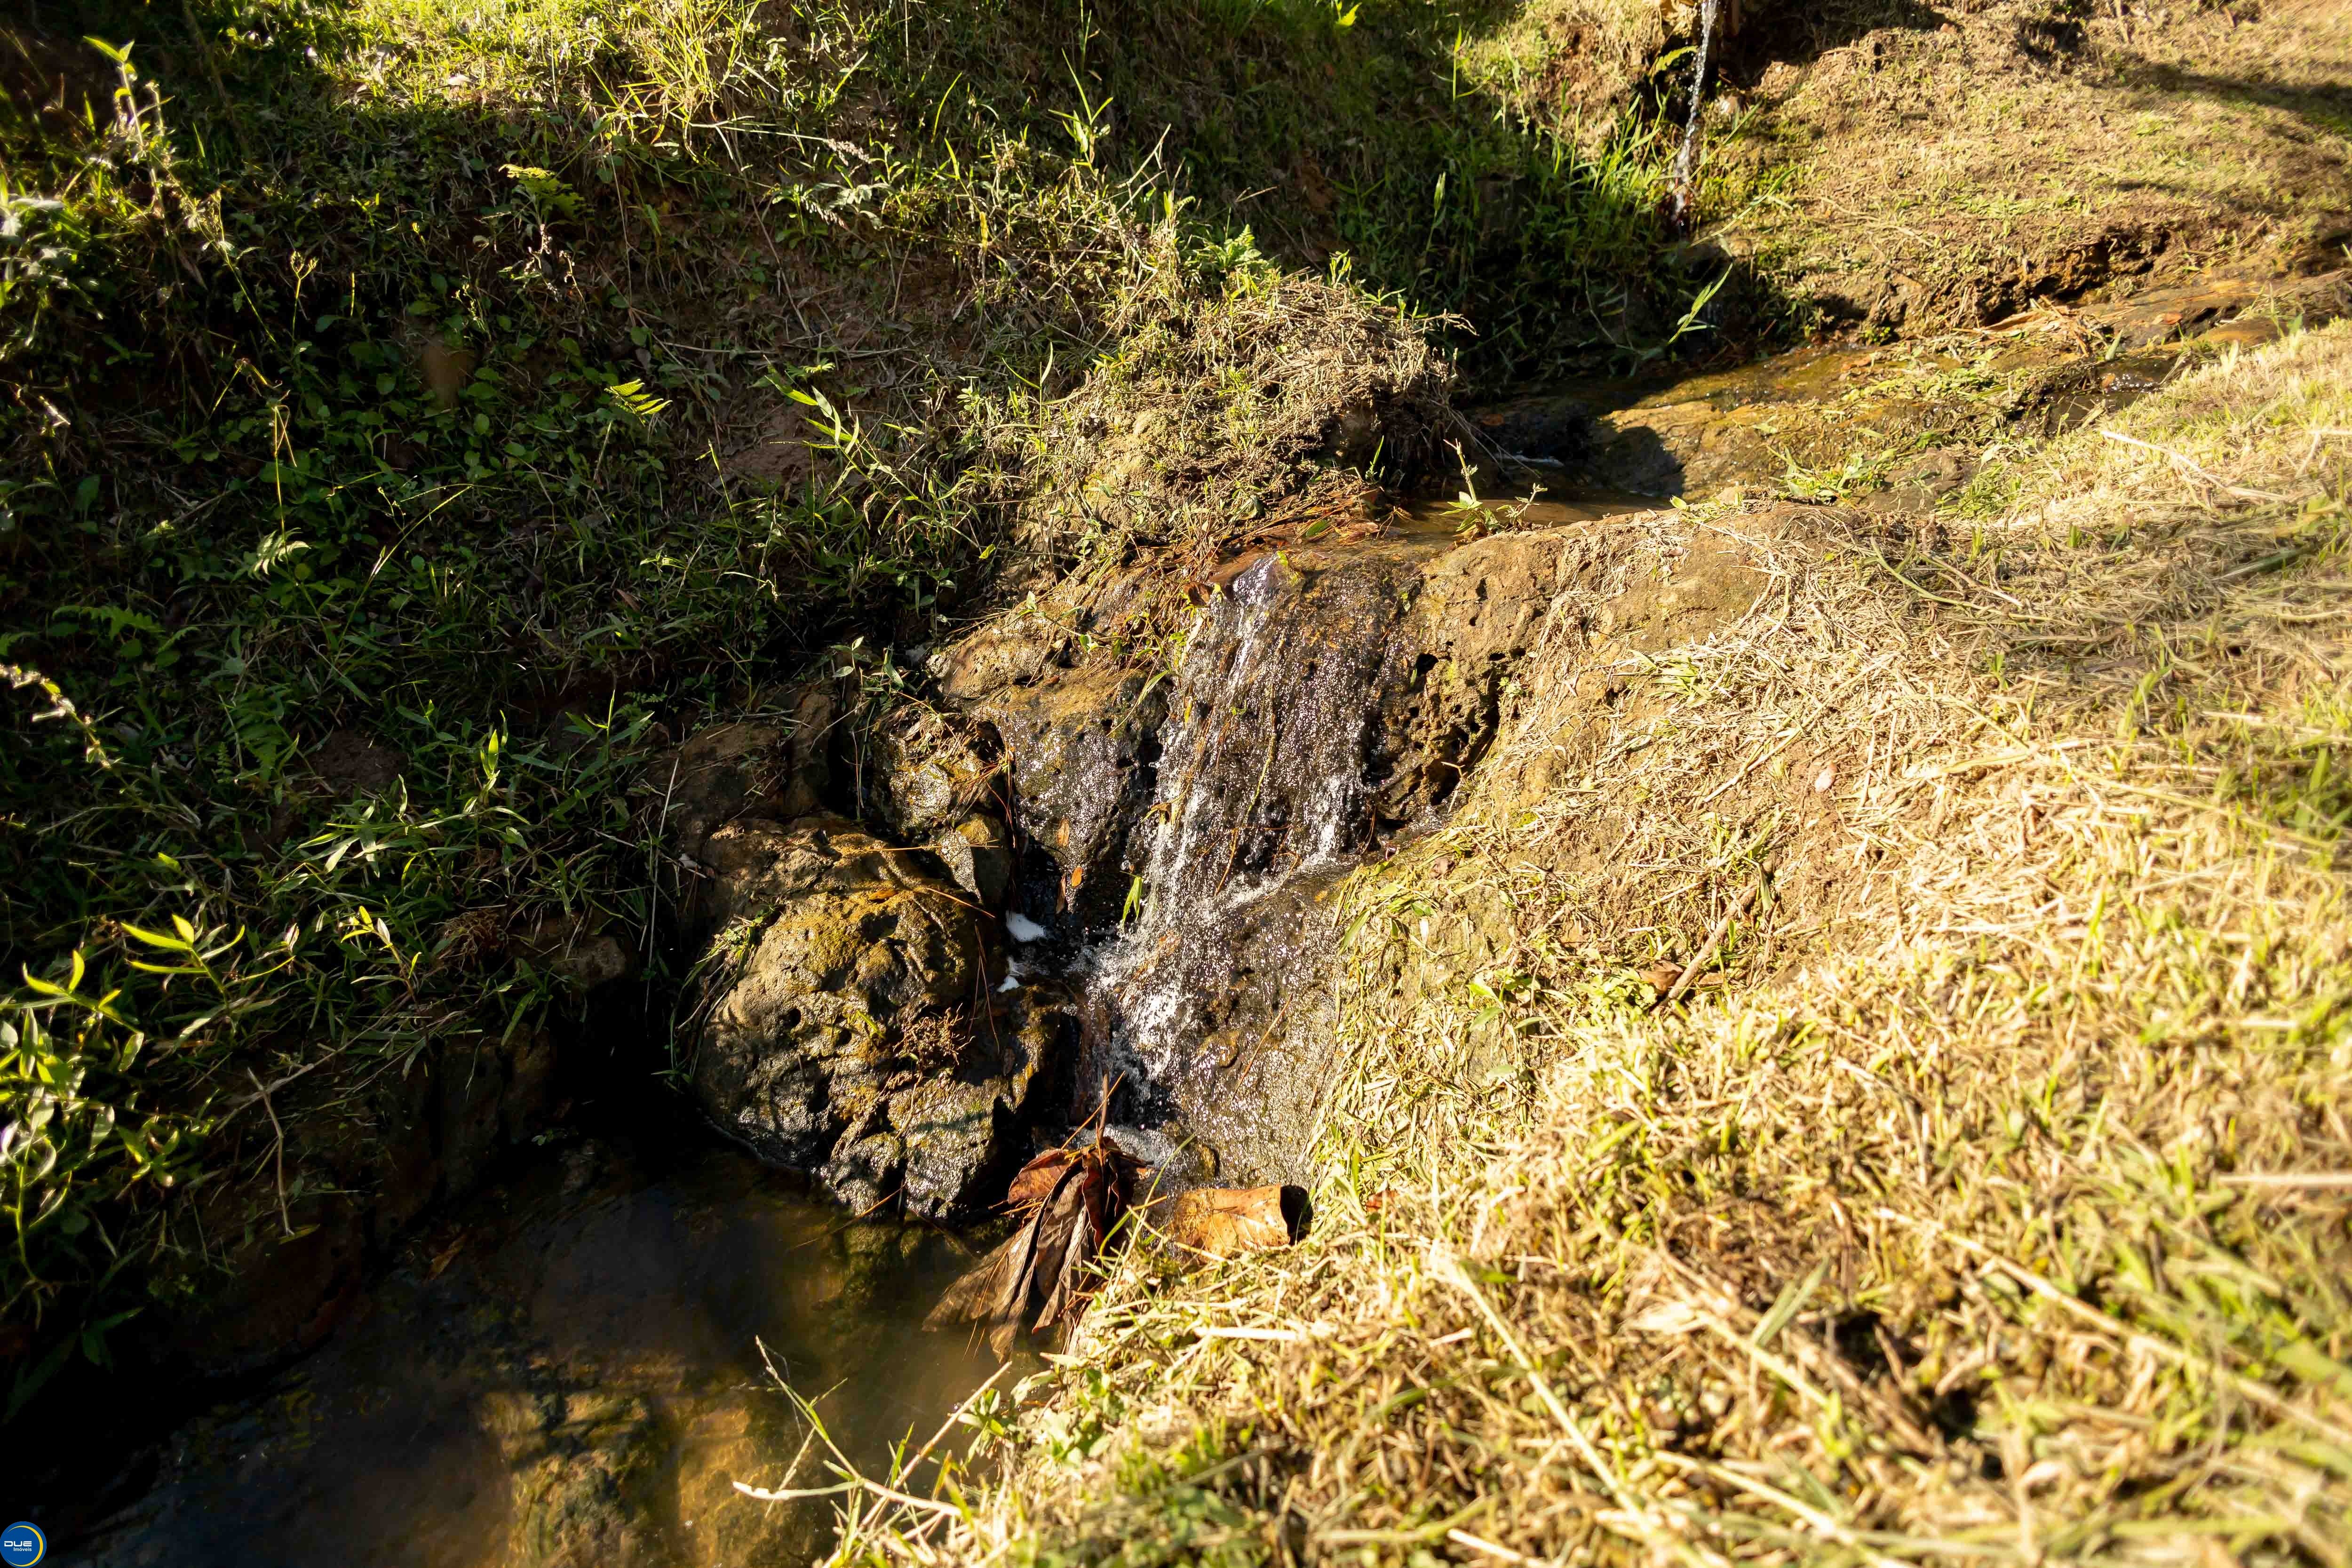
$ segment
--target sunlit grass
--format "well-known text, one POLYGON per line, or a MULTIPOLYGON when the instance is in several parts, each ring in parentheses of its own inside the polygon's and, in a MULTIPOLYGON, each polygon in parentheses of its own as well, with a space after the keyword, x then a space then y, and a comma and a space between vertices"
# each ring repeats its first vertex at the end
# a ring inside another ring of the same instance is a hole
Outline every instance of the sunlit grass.
POLYGON ((2352 1296, 2346 1293, 2352 920, 2344 900, 2347 505, 2352 333, 2340 326, 2217 363, 2012 469, 2021 488, 1971 539, 1931 549, 1843 510, 1711 507, 1610 522, 1620 575, 1577 587, 1558 626, 1601 626, 1611 596, 1728 536, 1772 586, 1645 675, 1607 641, 1561 637, 1451 827, 1351 882, 1342 1000, 1349 1067, 1324 1122, 1314 1236, 1297 1248, 1177 1276, 1139 1259, 1121 1271, 1055 1370, 974 1417, 994 1472, 946 1468, 948 1508, 861 1521, 846 1557, 1258 1562, 1318 1555, 1552 1562, 2158 1561, 2341 1562, 2352 1495, 2352 1296), (1662 1007, 1652 966, 1721 928, 1714 988, 1662 1007), (1616 667, 1631 685, 1614 706, 1592 704, 1582 676, 1616 667))

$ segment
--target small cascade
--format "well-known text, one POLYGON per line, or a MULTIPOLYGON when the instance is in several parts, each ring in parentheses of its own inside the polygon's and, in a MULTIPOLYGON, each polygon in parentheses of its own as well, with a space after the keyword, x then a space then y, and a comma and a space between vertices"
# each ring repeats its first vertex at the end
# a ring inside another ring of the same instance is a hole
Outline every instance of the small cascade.
POLYGON ((1006 923, 1019 964, 1013 984, 1078 1016, 1072 1121, 1090 1118, 1108 1091, 1111 1119, 1160 1150, 1195 1149, 1192 1178, 1247 1184, 1302 1181, 1321 1105, 1336 1077, 1336 892, 1344 877, 1398 835, 1436 823, 1499 729, 1513 672, 1550 624, 1563 584, 1612 570, 1616 554, 1601 522, 1636 506, 1613 499, 1511 506, 1507 531, 1465 527, 1461 508, 1398 517, 1375 536, 1265 551, 1243 559, 1198 616, 1173 678, 1112 657, 1090 660, 1076 644, 1090 626, 1124 626, 1133 586, 1087 589, 1097 600, 985 626, 938 662, 945 699, 1002 738, 1010 814, 1025 861, 1006 923))
POLYGON ((1273 553, 1243 571, 1196 626, 1162 731, 1155 796, 1140 826, 1142 906, 1131 924, 1093 954, 1086 979, 1081 1095, 1115 1084, 1114 1112, 1122 1121, 1177 1125, 1204 1151, 1220 1179, 1291 1180, 1311 1135, 1334 1019, 1327 971, 1334 933, 1327 895, 1396 816, 1383 793, 1399 762, 1384 718, 1425 676, 1405 627, 1418 583, 1414 551, 1368 550, 1339 570, 1303 571, 1273 553))

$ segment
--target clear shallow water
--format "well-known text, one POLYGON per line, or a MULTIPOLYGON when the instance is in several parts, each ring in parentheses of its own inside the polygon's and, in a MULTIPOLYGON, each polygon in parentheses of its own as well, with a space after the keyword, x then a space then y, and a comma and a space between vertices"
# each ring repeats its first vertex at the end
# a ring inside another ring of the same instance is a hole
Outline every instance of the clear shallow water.
POLYGON ((963 1336, 924 1332, 919 1320, 970 1256, 953 1237, 893 1223, 858 1223, 739 1153, 706 1151, 649 1169, 614 1145, 585 1141, 551 1153, 426 1232, 324 1347, 254 1395, 187 1422, 167 1441, 154 1485, 59 1560, 111 1564, 250 1562, 295 1568, 500 1568, 529 1563, 723 1564, 803 1561, 822 1548, 831 1527, 830 1500, 772 1505, 740 1496, 734 1480, 767 1489, 828 1484, 819 1444, 787 1481, 809 1426, 762 1361, 813 1401, 841 1447, 877 1473, 894 1440, 923 1441, 997 1363, 963 1336))

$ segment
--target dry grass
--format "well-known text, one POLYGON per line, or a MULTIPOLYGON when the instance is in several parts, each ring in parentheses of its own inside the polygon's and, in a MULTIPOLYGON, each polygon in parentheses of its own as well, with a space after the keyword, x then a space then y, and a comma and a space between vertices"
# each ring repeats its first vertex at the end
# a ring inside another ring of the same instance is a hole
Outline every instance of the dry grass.
POLYGON ((1196 256, 1188 268, 1171 225, 1154 233, 1154 253, 1109 331, 1118 348, 1093 365, 1084 384, 1019 432, 1010 465, 1023 475, 1022 540, 1066 554, 1140 543, 1218 542, 1307 490, 1337 465, 1374 468, 1404 483, 1449 461, 1448 443, 1470 441, 1466 425, 1450 407, 1453 369, 1402 306, 1370 298, 1337 277, 1327 280, 1281 271, 1251 251, 1223 258, 1196 256), (1203 291, 1195 281, 1204 262, 1223 286, 1203 291))
POLYGON ((2344 231, 2351 111, 2342 88, 2352 73, 2352 18, 2333 0, 2283 4, 2138 5, 2006 0, 1931 10, 1856 0, 1759 24, 1775 47, 1745 68, 1747 90, 1724 99, 1719 205, 1747 188, 1755 198, 1720 231, 1736 248, 1753 247, 1792 295, 1831 313, 1906 329, 1993 321, 2041 297, 2070 297, 2158 266, 2199 266, 2273 247, 2285 252, 2344 231))
POLYGON ((2344 1563, 2352 1524, 2352 1249, 2347 1237, 2352 936, 2337 850, 2347 815, 2344 542, 2352 421, 2352 330, 2335 328, 2217 364, 2136 409, 2122 430, 2179 460, 2084 431, 2057 448, 2005 523, 1939 544, 1832 509, 1658 513, 1612 523, 1619 573, 1562 602, 1507 738, 1449 830, 1355 880, 1344 1004, 1354 1068, 1328 1110, 1315 1235, 1289 1254, 1179 1278, 1131 1262, 1051 1374, 976 1416, 1004 1470, 949 1469, 952 1503, 853 1531, 844 1555, 923 1560, 2043 1561, 2344 1563), (1713 985, 1659 1009, 1656 986, 1697 954, 1713 985))

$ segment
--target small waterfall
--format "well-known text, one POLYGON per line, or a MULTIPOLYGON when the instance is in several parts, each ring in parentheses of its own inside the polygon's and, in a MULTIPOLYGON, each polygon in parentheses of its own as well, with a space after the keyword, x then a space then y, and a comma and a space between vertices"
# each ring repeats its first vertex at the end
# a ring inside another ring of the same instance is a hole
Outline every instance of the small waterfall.
POLYGON ((1423 551, 1359 551, 1345 569, 1301 571, 1277 553, 1253 563, 1202 616, 1183 661, 1161 743, 1154 803, 1141 827, 1144 903, 1133 923, 1094 953, 1087 978, 1082 1094, 1118 1083, 1113 1111, 1122 1121, 1174 1125, 1203 1146, 1220 1180, 1292 1180, 1312 1132, 1334 1021, 1327 966, 1335 936, 1326 896, 1388 825, 1383 790, 1397 764, 1390 714, 1426 674, 1405 631, 1423 551))
POLYGON ((1066 663, 1070 626, 1122 626, 1133 601, 1108 591, 1099 609, 1031 616, 977 632, 945 665, 948 696, 999 729, 1008 763, 1013 820, 1026 847, 1017 929, 1026 955, 1015 981, 1075 994, 1079 1032, 1073 1120, 1087 1119, 1109 1089, 1111 1118, 1140 1138, 1200 1148, 1191 1176, 1244 1184, 1302 1180, 1318 1116, 1336 1069, 1336 889, 1346 875, 1395 835, 1435 823, 1499 730, 1513 671, 1549 626, 1564 583, 1613 572, 1620 552, 1597 521, 1636 506, 1612 500, 1513 508, 1513 530, 1467 536, 1458 510, 1398 517, 1376 537, 1264 552, 1236 565, 1229 585, 1200 612, 1172 681, 1117 658, 1066 663))

